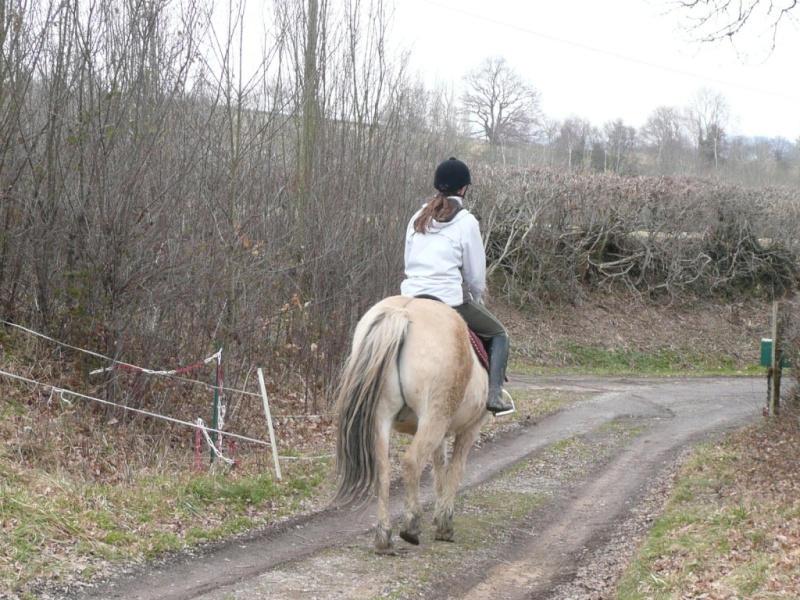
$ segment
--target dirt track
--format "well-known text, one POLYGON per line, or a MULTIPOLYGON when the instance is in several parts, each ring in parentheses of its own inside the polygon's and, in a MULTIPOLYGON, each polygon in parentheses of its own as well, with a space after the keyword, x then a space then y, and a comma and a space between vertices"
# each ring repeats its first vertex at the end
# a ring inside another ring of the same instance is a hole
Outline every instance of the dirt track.
MULTIPOLYGON (((695 441, 711 439, 759 417, 767 385, 761 378, 664 379, 656 378, 513 378, 508 387, 570 391, 589 395, 562 411, 537 422, 529 421, 514 432, 480 444, 470 455, 456 516, 456 543, 433 542, 431 530, 423 530, 421 546, 412 547, 397 539, 400 557, 380 557, 371 552, 374 513, 324 512, 200 554, 173 559, 160 566, 147 568, 91 592, 86 598, 165 599, 252 599, 293 600, 316 598, 410 598, 443 599, 602 598, 631 549, 631 541, 647 529, 676 459, 695 441)), ((429 480, 424 487, 424 502, 432 499, 429 480)), ((395 498, 392 514, 400 514, 400 502, 395 498)))

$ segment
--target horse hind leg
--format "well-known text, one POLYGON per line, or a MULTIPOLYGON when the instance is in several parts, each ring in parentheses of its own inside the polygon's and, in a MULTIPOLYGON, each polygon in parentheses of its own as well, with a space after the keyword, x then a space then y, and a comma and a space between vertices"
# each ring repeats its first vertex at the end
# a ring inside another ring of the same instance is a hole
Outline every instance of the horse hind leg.
POLYGON ((403 462, 405 497, 405 514, 402 528, 399 532, 400 537, 405 541, 413 545, 419 545, 420 539, 422 510, 419 501, 419 480, 421 475, 422 467, 417 468, 420 463, 424 466, 425 461, 419 458, 419 451, 414 451, 414 443, 406 453, 403 462))
POLYGON ((468 453, 478 434, 480 425, 478 426, 459 434, 455 437, 451 459, 443 475, 442 490, 437 495, 434 517, 434 524, 436 529, 435 540, 440 541, 454 542, 454 525, 453 527, 455 497, 462 478, 468 453))
POLYGON ((453 525, 454 515, 454 507, 443 507, 437 507, 434 519, 434 524, 436 528, 435 539, 437 541, 454 542, 454 529, 453 525))
POLYGON ((379 523, 376 527, 375 534, 375 550, 376 554, 391 555, 397 554, 396 553, 392 539, 392 532, 391 527, 387 527, 379 523))
POLYGON ((419 535, 421 531, 421 521, 422 511, 419 500, 420 476, 430 455, 442 444, 445 432, 445 423, 429 423, 424 426, 419 427, 412 443, 403 458, 403 470, 405 489, 405 516, 403 526, 399 534, 403 540, 414 545, 419 545, 419 535))
POLYGON ((392 532, 389 507, 390 469, 389 454, 389 435, 388 427, 384 427, 377 437, 375 448, 377 459, 377 498, 378 520, 376 527, 374 545, 376 553, 381 554, 394 555, 395 551, 392 539, 392 532))
POLYGON ((435 496, 438 498, 442 496, 444 489, 447 464, 448 460, 447 453, 447 441, 443 440, 442 442, 433 453, 433 468, 435 496))

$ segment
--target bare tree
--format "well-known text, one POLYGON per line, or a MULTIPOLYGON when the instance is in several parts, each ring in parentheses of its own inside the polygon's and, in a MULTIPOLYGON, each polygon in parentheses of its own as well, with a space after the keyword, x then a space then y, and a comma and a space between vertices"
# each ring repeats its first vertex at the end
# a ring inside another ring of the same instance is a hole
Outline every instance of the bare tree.
POLYGON ((783 137, 775 137, 770 140, 769 143, 774 161, 779 170, 788 171, 793 157, 797 155, 797 148, 787 139, 783 137))
POLYGON ((306 192, 311 180, 314 163, 313 154, 320 126, 321 112, 319 93, 321 77, 320 67, 325 65, 320 65, 320 52, 318 48, 324 27, 319 21, 324 20, 325 4, 324 1, 321 13, 319 0, 307 0, 305 44, 303 53, 302 100, 301 132, 299 143, 299 149, 298 188, 303 196, 306 192))
POLYGON ((568 168, 580 170, 584 168, 586 158, 590 153, 595 130, 589 121, 576 117, 570 117, 561 124, 556 142, 556 146, 563 160, 563 164, 568 168))
POLYGON ((798 156, 797 148, 788 140, 782 137, 769 138, 761 137, 733 136, 725 141, 725 160, 719 174, 728 180, 745 184, 749 186, 796 185, 796 168, 798 156))
POLYGON ((603 156, 604 160, 603 167, 603 171, 611 171, 617 173, 623 172, 633 160, 633 152, 635 148, 636 140, 636 129, 630 126, 625 125, 622 119, 616 119, 605 124, 603 128, 603 135, 604 149, 603 156))
POLYGON ((540 94, 515 72, 503 57, 489 57, 465 77, 467 88, 463 98, 463 102, 473 134, 481 136, 489 142, 491 146, 520 143, 529 143, 532 138, 534 127, 541 123, 540 94))
POLYGON ((681 158, 688 152, 689 144, 686 134, 686 119, 679 109, 673 107, 663 106, 655 109, 648 118, 640 132, 640 136, 647 151, 654 156, 657 168, 657 173, 664 175, 671 175, 677 173, 681 168, 681 158))
POLYGON ((545 117, 542 124, 538 137, 538 142, 544 146, 543 161, 545 165, 550 167, 554 166, 554 158, 560 126, 559 121, 545 117))
POLYGON ((798 6, 798 0, 672 0, 671 4, 678 13, 685 15, 688 29, 699 42, 715 42, 733 38, 741 34, 746 30, 750 31, 764 28, 769 32, 770 49, 774 49, 780 28, 787 23, 797 24, 796 16, 793 12, 798 6))
POLYGON ((687 117, 693 129, 698 151, 701 157, 714 168, 718 169, 730 118, 728 102, 722 94, 709 88, 704 88, 699 89, 693 96, 691 104, 687 108, 687 117))

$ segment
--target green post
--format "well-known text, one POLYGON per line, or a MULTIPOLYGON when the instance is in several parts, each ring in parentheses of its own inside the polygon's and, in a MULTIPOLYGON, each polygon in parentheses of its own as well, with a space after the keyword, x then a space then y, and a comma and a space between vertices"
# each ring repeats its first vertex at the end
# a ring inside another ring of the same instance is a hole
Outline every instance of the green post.
MULTIPOLYGON (((221 342, 217 341, 217 367, 215 375, 214 396, 213 410, 212 427, 213 430, 211 436, 212 444, 216 447, 217 442, 218 416, 219 412, 220 388, 220 375, 219 377, 221 366, 219 357, 222 346, 221 342)), ((214 448, 210 448, 210 461, 213 463, 215 456, 214 448)))

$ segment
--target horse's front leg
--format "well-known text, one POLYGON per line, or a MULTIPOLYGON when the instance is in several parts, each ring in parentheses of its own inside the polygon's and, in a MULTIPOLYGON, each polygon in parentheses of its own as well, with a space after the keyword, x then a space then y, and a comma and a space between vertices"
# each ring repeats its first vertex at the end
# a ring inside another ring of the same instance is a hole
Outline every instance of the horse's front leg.
POLYGON ((470 430, 460 433, 455 437, 451 459, 443 477, 442 491, 437 496, 434 518, 434 524, 436 528, 435 539, 441 541, 453 542, 454 530, 453 524, 455 497, 462 478, 468 453, 479 432, 480 424, 470 430))

